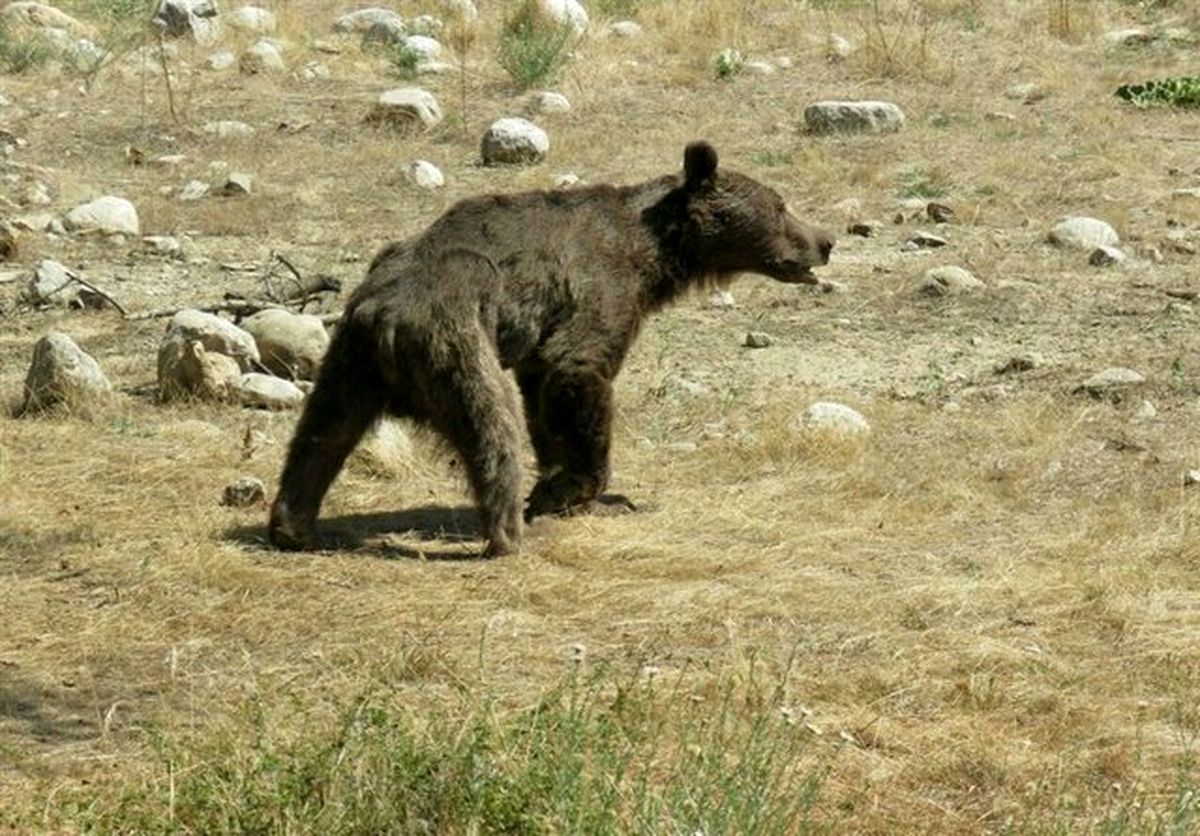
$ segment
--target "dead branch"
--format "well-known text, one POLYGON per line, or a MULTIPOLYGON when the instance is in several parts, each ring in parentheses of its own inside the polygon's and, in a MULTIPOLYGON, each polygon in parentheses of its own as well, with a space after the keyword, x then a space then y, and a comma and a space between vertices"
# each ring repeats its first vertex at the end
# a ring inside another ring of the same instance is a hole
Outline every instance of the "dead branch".
POLYGON ((115 308, 124 317, 128 317, 128 311, 111 295, 72 271, 68 271, 67 274, 71 280, 105 300, 115 308))

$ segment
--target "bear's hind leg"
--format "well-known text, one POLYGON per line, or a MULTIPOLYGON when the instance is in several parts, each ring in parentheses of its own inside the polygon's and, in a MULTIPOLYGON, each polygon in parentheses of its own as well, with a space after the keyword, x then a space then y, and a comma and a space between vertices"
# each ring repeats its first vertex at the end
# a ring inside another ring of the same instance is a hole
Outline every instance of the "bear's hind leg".
POLYGON ((523 534, 520 501, 521 475, 519 421, 516 398, 510 378, 504 373, 492 344, 479 331, 445 353, 459 364, 446 368, 430 368, 422 375, 432 423, 451 443, 462 458, 478 507, 487 543, 482 556, 495 557, 515 551, 523 534))

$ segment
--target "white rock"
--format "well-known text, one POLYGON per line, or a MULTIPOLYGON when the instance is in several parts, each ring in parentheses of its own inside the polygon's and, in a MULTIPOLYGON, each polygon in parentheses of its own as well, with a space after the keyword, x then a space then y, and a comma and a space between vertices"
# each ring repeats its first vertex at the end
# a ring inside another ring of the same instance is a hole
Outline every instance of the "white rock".
POLYGON ((751 331, 746 334, 743 340, 743 346, 748 348, 757 349, 770 347, 773 343, 772 337, 765 332, 755 331, 751 331))
POLYGON ((407 30, 413 35, 434 37, 444 29, 444 25, 441 20, 429 14, 420 14, 407 23, 407 30))
POLYGON ((143 249, 147 252, 159 255, 175 258, 181 258, 183 254, 182 245, 178 238, 171 236, 145 236, 142 240, 143 249))
POLYGON ((870 425, 862 415, 851 407, 836 402, 814 402, 798 417, 797 428, 802 431, 811 430, 829 431, 851 435, 870 433, 870 425))
POLYGON ((839 133, 881 133, 898 131, 904 125, 905 117, 901 109, 894 103, 879 101, 821 101, 806 107, 804 117, 808 131, 819 134, 839 133))
POLYGON ((93 35, 91 28, 51 5, 38 2, 20 2, 10 2, 0 10, 0 18, 9 23, 36 29, 65 32, 77 37, 93 35))
POLYGON ((606 32, 611 35, 622 38, 637 38, 644 34, 643 27, 634 21, 628 20, 623 20, 610 23, 606 29, 606 32))
POLYGON ((73 209, 67 213, 63 220, 66 230, 76 232, 93 232, 125 234, 136 236, 140 234, 140 225, 136 209, 131 202, 123 198, 112 196, 103 196, 73 209))
POLYGON ((77 306, 80 302, 80 285, 74 282, 67 268, 57 261, 45 259, 37 265, 25 291, 26 300, 34 304, 48 304, 64 306, 77 306))
POLYGON ((777 72, 777 68, 775 64, 764 60, 751 60, 745 62, 744 69, 758 75, 772 75, 777 72))
POLYGON ((243 122, 235 120, 221 120, 207 123, 202 126, 202 131, 222 139, 248 138, 255 133, 254 128, 243 122))
POLYGON ((1157 416, 1158 411, 1154 405, 1148 400, 1143 399, 1134 415, 1135 419, 1144 421, 1153 419, 1157 416))
POLYGON ((1150 43, 1155 39, 1153 34, 1142 28, 1133 27, 1109 31, 1104 33, 1101 37, 1102 43, 1111 46, 1129 47, 1142 46, 1150 43))
POLYGON ((443 117, 439 104, 433 94, 421 88, 408 87, 389 90, 383 93, 374 107, 367 117, 367 121, 378 124, 386 124, 405 131, 420 128, 428 129, 440 123, 443 117))
POLYGON ((186 202, 191 202, 199 200, 205 197, 208 193, 210 189, 210 184, 197 180, 191 180, 182 187, 179 194, 179 200, 186 202))
POLYGON ((83 410, 112 392, 112 386, 95 359, 82 350, 70 336, 60 332, 51 332, 35 344, 32 361, 25 380, 22 413, 31 413, 60 404, 72 409, 83 410))
POLYGON ((250 75, 264 73, 281 73, 285 71, 285 65, 282 57, 276 46, 268 40, 263 39, 252 44, 243 54, 239 62, 239 67, 242 72, 250 75))
POLYGON ((387 477, 399 476, 410 470, 414 462, 414 450, 412 442, 402 426, 394 420, 382 419, 370 430, 352 454, 348 464, 353 469, 368 475, 387 477))
POLYGON ((264 483, 256 477, 242 476, 225 487, 221 504, 227 507, 246 508, 265 503, 266 495, 266 489, 264 483))
POLYGON ((947 265, 930 269, 925 274, 918 288, 919 292, 933 296, 962 295, 983 288, 985 284, 967 270, 957 266, 947 265))
POLYGON ((1122 367, 1111 367, 1093 375, 1082 383, 1078 389, 1097 395, 1103 394, 1140 385, 1145 382, 1144 376, 1134 370, 1122 367))
POLYGON ((237 360, 219 352, 206 350, 199 339, 184 342, 177 371, 177 388, 164 387, 160 380, 160 394, 170 390, 174 394, 188 394, 204 400, 228 402, 236 399, 242 371, 237 360))
POLYGON ((565 113, 570 111, 571 107, 569 100, 561 93, 550 91, 542 91, 529 94, 526 101, 529 110, 533 112, 550 114, 557 113, 565 113))
POLYGON ((218 22, 218 9, 216 0, 160 0, 155 12, 152 17, 152 22, 168 37, 179 37, 190 36, 198 43, 205 45, 213 44, 220 37, 220 28, 218 22))
POLYGON ((1061 220, 1048 232, 1047 239, 1052 245, 1090 250, 1105 246, 1114 247, 1121 243, 1118 234, 1108 223, 1091 217, 1071 216, 1061 220))
POLYGON ((1189 487, 1197 485, 1200 485, 1200 469, 1193 469, 1185 473, 1183 482, 1185 486, 1189 487))
POLYGON ((538 10, 545 18, 559 25, 569 25, 578 34, 585 32, 589 23, 589 17, 583 6, 576 0, 536 0, 538 10))
POLYGON ((408 180, 420 188, 432 190, 442 187, 445 183, 444 174, 433 164, 424 160, 416 160, 409 164, 405 172, 408 180))
POLYGON ((313 380, 330 341, 328 334, 319 317, 275 309, 267 309, 250 316, 242 322, 242 328, 254 338, 263 365, 273 374, 290 379, 313 380))
POLYGON ((1127 260, 1127 255, 1120 248, 1106 245, 1102 245, 1093 250, 1089 256, 1088 261, 1091 266, 1103 267, 1121 263, 1127 260))
POLYGON ((553 184, 556 189, 567 189, 579 184, 581 181, 579 176, 573 173, 568 172, 556 175, 553 179, 553 184))
POLYGON ((830 33, 827 45, 827 57, 832 62, 840 62, 845 60, 852 55, 854 51, 854 47, 852 43, 842 35, 835 33, 830 33))
POLYGON ((338 18, 332 25, 332 31, 344 33, 365 33, 377 24, 382 24, 401 34, 405 33, 405 26, 403 18, 395 11, 389 9, 373 7, 347 13, 338 18))
POLYGON ((736 307, 736 302, 732 293, 728 290, 718 288, 713 291, 708 301, 708 306, 717 309, 732 309, 736 307))
POLYGON ((252 34, 270 34, 276 30, 277 24, 275 15, 268 10, 257 6, 248 5, 237 9, 225 17, 226 21, 230 27, 240 31, 252 34))
POLYGON ((1010 99, 1020 101, 1025 104, 1032 104, 1043 99, 1048 95, 1044 88, 1035 83, 1028 82, 1014 84, 1005 91, 1005 96, 1010 99))
POLYGON ((292 382, 270 375, 251 372, 242 375, 238 387, 238 394, 240 401, 244 406, 274 410, 292 409, 301 405, 304 399, 304 392, 292 382))
POLYGON ((485 133, 481 142, 481 154, 484 165, 537 163, 544 159, 550 147, 549 137, 542 129, 527 120, 517 117, 499 119, 491 125, 485 133))
POLYGON ((423 35, 410 35, 403 39, 403 48, 416 54, 420 61, 427 62, 435 61, 439 58, 441 51, 441 44, 434 38, 423 35))
POLYGON ((253 337, 244 330, 214 314, 188 309, 175 314, 169 323, 159 348, 158 359, 158 381, 161 399, 168 400, 182 395, 195 394, 213 395, 198 391, 203 383, 197 376, 196 366, 204 361, 203 354, 196 351, 194 344, 198 342, 204 353, 224 355, 236 362, 239 372, 247 370, 260 359, 253 337))
POLYGON ((254 176, 246 172, 234 171, 227 176, 219 191, 221 195, 228 197, 236 197, 247 196, 253 193, 254 176))

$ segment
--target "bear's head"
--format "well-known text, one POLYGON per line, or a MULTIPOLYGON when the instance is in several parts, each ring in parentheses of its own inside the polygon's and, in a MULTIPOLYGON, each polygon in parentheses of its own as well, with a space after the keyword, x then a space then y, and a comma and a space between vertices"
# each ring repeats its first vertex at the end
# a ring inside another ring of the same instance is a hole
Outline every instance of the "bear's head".
POLYGON ((683 244, 695 270, 720 277, 742 271, 759 273, 786 283, 817 284, 812 268, 827 264, 834 245, 834 237, 824 230, 804 223, 791 214, 781 196, 772 189, 747 176, 718 167, 718 154, 711 144, 702 141, 689 144, 685 149, 683 189, 686 195, 687 215, 683 244))

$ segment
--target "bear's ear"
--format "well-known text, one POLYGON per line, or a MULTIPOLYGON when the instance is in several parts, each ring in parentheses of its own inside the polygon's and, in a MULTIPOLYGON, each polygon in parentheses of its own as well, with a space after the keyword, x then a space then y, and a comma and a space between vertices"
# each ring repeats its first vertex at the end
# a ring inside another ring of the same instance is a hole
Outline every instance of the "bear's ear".
POLYGON ((690 187, 698 186, 711 178, 716 172, 718 161, 718 155, 712 145, 705 141, 692 142, 686 147, 684 157, 684 168, 686 184, 690 187))

